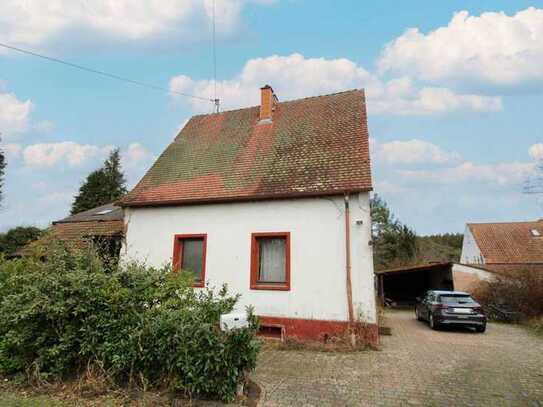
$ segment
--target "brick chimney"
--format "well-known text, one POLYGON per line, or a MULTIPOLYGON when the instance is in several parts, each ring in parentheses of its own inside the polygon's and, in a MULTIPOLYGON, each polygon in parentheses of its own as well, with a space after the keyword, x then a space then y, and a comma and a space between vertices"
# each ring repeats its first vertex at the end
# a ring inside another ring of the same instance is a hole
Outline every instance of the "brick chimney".
POLYGON ((272 120, 273 111, 275 110, 275 107, 278 100, 276 96, 273 91, 272 86, 266 85, 261 88, 261 94, 260 117, 260 121, 271 122, 272 120))

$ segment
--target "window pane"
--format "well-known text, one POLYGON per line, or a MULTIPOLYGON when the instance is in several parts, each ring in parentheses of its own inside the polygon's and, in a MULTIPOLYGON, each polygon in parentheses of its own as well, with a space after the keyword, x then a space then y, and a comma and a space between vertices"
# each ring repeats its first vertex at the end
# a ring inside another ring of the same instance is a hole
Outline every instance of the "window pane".
POLYGON ((286 238, 258 238, 259 250, 259 269, 258 280, 259 282, 280 283, 286 282, 286 238))
POLYGON ((472 303, 476 302, 469 296, 461 295, 441 295, 440 297, 440 301, 445 304, 466 303, 472 303))
POLYGON ((203 239, 182 239, 182 264, 181 266, 182 270, 189 271, 193 273, 196 281, 201 281, 202 276, 203 258, 203 239))

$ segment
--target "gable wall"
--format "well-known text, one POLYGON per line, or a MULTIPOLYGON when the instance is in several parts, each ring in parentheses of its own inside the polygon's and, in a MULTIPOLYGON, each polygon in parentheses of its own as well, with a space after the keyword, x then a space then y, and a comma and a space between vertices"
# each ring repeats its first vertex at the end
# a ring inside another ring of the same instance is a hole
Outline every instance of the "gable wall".
POLYGON ((460 263, 465 264, 484 264, 485 262, 480 250, 470 230, 469 226, 466 226, 463 239, 463 243, 461 256, 460 263))
MULTIPOLYGON (((126 241, 122 251, 123 258, 143 260, 156 267, 172 261, 174 234, 207 234, 206 279, 212 285, 219 286, 224 282, 228 283, 230 290, 243 294, 237 309, 243 310, 246 305, 254 305, 258 315, 278 317, 342 321, 348 320, 346 293, 345 248, 345 225, 343 196, 335 197, 234 203, 148 208, 127 208, 125 213, 126 241), (251 234, 257 232, 291 232, 291 291, 267 291, 250 289, 250 256, 251 234)), ((371 224, 368 192, 350 196, 351 222, 353 298, 355 313, 365 321, 373 324, 376 320, 372 251, 368 243, 371 239, 371 224)))

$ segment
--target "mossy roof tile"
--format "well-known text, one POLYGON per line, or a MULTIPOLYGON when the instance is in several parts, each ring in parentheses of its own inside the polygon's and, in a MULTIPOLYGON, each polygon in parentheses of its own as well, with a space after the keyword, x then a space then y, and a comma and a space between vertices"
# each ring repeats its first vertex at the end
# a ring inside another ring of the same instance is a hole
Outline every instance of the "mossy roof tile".
POLYGON ((137 185, 119 204, 125 206, 165 205, 216 201, 268 199, 309 195, 326 195, 346 192, 367 191, 372 189, 368 134, 365 100, 363 89, 279 103, 274 111, 272 123, 259 123, 259 106, 214 114, 193 116, 137 185))

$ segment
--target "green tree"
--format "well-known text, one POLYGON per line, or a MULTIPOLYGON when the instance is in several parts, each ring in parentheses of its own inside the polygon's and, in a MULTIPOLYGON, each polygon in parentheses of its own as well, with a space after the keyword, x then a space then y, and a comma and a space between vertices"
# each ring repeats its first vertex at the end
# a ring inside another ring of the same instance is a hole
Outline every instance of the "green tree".
POLYGON ((119 149, 115 149, 105 161, 103 167, 90 173, 80 188, 77 196, 76 196, 72 205, 71 214, 77 213, 118 200, 127 192, 126 181, 122 172, 119 149))
POLYGON ((42 230, 36 227, 28 227, 20 226, 11 229, 5 233, 0 234, 0 252, 7 255, 15 253, 19 249, 23 247, 30 242, 35 240, 39 238, 43 234, 42 230))
POLYGON ((371 200, 372 229, 374 253, 374 265, 377 270, 408 264, 413 262, 417 256, 417 241, 416 233, 406 225, 404 225, 395 218, 385 201, 375 193, 371 200))
POLYGON ((460 259, 463 241, 463 234, 459 233, 447 233, 424 236, 417 236, 417 245, 420 262, 458 262, 460 259))

